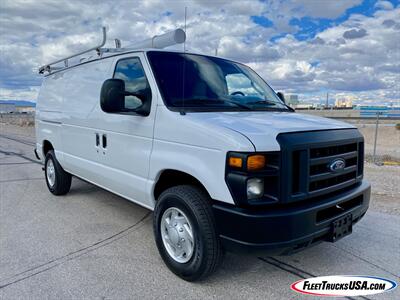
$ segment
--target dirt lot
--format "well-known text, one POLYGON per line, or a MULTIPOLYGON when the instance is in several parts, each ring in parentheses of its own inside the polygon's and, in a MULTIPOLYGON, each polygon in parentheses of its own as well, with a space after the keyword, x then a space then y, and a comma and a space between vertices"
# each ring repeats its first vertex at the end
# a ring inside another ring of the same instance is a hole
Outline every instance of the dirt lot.
POLYGON ((377 166, 371 163, 365 163, 365 177, 372 185, 372 189, 373 201, 371 201, 371 207, 375 210, 387 213, 387 214, 400 215, 400 166, 377 166))
MULTIPOLYGON (((386 161, 384 160, 400 162, 400 130, 395 128, 394 124, 380 124, 379 126, 376 152, 379 157, 379 161, 386 161)), ((360 131, 363 135, 365 139, 365 152, 368 158, 371 162, 371 157, 373 153, 373 148, 375 136, 375 124, 365 124, 363 125, 357 125, 360 131)))
MULTIPOLYGON (((33 127, 23 127, 1 124, 0 129, 0 299, 122 299, 143 298, 147 299, 162 298, 209 299, 296 299, 309 297, 299 295, 290 290, 289 285, 298 279, 321 275, 354 274, 377 276, 400 282, 400 166, 377 166, 369 163, 365 164, 365 175, 372 185, 371 207, 366 215, 353 229, 353 234, 335 243, 323 243, 294 255, 282 257, 273 257, 262 255, 239 255, 227 253, 222 266, 218 272, 202 283, 187 283, 176 277, 165 267, 158 254, 152 235, 152 214, 147 210, 95 186, 74 178, 70 193, 63 197, 55 197, 48 192, 41 167, 33 157, 34 131, 33 127)), ((364 297, 363 299, 400 299, 400 289, 381 295, 364 297)))

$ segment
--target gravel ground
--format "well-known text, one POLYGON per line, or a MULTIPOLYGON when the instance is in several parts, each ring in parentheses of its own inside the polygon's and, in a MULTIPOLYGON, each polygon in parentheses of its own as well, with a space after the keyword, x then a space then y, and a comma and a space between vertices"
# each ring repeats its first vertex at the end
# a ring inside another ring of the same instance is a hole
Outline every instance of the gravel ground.
POLYGON ((378 166, 372 163, 365 163, 365 178, 372 183, 372 189, 373 201, 371 201, 371 208, 375 209, 375 210, 395 215, 400 215, 400 166, 378 166))
POLYGON ((35 127, 33 126, 18 126, 10 124, 0 122, 0 134, 14 135, 19 136, 24 136, 29 139, 33 141, 35 140, 35 127))
MULTIPOLYGON (((396 129, 395 124, 381 124, 379 128, 378 133, 376 152, 379 157, 381 161, 387 160, 400 162, 400 130, 396 129)), ((363 135, 365 140, 365 151, 367 158, 373 154, 375 134, 375 124, 355 124, 363 135)))

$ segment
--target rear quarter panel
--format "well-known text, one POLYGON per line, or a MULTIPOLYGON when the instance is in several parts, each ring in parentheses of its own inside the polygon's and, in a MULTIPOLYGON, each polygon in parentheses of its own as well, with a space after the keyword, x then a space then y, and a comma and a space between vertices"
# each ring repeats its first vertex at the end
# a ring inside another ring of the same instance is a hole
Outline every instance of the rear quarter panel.
POLYGON ((38 150, 42 149, 42 145, 44 140, 50 141, 55 149, 57 158, 61 161, 63 160, 62 152, 61 125, 64 117, 62 110, 63 96, 65 88, 65 72, 60 72, 44 78, 38 97, 35 116, 36 144, 39 156, 43 159, 43 152, 38 150))

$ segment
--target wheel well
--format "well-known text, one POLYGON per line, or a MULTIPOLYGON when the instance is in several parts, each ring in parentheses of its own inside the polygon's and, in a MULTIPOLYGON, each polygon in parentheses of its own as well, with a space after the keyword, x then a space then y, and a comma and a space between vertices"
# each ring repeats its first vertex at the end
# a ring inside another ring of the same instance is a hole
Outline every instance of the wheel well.
POLYGON ((43 143, 43 153, 45 157, 47 153, 47 152, 51 150, 55 150, 54 149, 52 145, 49 141, 45 140, 43 143))
POLYGON ((160 176, 155 186, 154 191, 154 198, 156 201, 163 191, 171 187, 179 185, 192 185, 202 188, 208 195, 207 191, 200 181, 191 175, 180 171, 174 170, 164 170, 160 176))

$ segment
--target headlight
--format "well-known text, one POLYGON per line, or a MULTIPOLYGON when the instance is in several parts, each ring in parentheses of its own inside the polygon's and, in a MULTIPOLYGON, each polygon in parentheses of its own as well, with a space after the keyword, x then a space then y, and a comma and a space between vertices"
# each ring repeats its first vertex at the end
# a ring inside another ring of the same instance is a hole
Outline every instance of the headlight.
POLYGON ((260 198, 263 196, 264 192, 264 180, 259 178, 252 178, 247 180, 247 198, 249 199, 253 199, 260 198))
POLYGON ((260 152, 237 152, 232 151, 227 153, 226 161, 225 178, 226 182, 235 204, 239 206, 260 205, 275 203, 279 202, 280 190, 280 151, 260 152))

